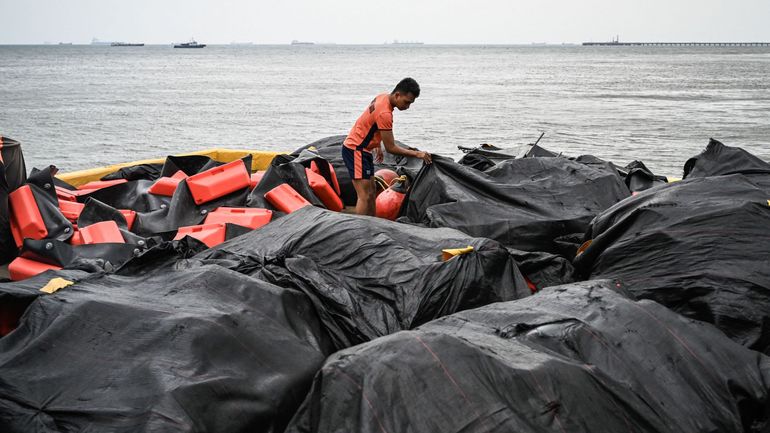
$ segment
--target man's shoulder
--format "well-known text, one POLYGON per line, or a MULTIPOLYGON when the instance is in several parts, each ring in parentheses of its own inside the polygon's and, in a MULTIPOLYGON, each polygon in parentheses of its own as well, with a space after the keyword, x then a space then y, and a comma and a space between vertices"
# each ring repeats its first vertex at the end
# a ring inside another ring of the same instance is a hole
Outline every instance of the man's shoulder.
POLYGON ((381 93, 376 96, 374 102, 375 107, 376 111, 380 112, 384 111, 391 112, 393 111, 393 107, 391 106, 389 97, 390 93, 381 93))

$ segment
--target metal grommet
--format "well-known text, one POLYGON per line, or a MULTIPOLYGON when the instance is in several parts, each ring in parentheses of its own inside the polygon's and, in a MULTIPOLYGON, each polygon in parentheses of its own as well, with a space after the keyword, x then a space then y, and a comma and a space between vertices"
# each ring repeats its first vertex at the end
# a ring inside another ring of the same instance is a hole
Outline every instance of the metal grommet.
POLYGON ((45 245, 45 249, 48 250, 54 249, 53 248, 53 243, 49 242, 48 241, 45 245))
POLYGON ((164 203, 165 204, 161 204, 160 207, 162 209, 166 209, 168 206, 164 203))
POLYGON ((44 189, 49 189, 51 188, 51 184, 49 183, 45 183, 44 185, 44 189))
POLYGON ((206 215, 208 212, 208 210, 204 209, 200 211, 201 216, 202 215, 206 215))
POLYGON ((144 240, 140 240, 136 243, 140 246, 144 246, 145 245, 145 241, 144 240))
POLYGON ((138 248, 137 248, 133 250, 133 253, 135 256, 139 256, 141 254, 141 250, 138 248))
POLYGON ((63 233, 69 233, 71 229, 69 228, 71 227, 65 227, 63 231, 65 232, 63 233))

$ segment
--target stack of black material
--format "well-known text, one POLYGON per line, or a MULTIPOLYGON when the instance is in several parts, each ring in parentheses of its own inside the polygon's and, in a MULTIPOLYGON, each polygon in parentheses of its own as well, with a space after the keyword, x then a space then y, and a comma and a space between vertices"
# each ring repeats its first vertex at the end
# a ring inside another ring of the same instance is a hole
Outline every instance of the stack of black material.
MULTIPOLYGON (((152 179, 181 170, 197 172, 215 161, 168 158, 166 167, 130 167, 112 175, 133 182, 99 190, 90 199, 84 219, 117 218, 113 210, 142 202, 148 207, 137 216, 146 248, 114 262, 114 266, 85 266, 95 258, 81 254, 63 270, 0 286, 0 356, 0 432, 57 431, 195 431, 334 432, 338 431, 595 432, 769 432, 770 424, 769 295, 768 255, 762 242, 770 233, 770 165, 745 152, 713 141, 703 153, 687 161, 684 181, 665 185, 640 163, 623 169, 594 157, 565 158, 554 154, 498 159, 482 170, 435 156, 433 165, 414 168, 408 160, 394 166, 412 179, 400 223, 327 211, 305 186, 304 171, 310 161, 340 163, 338 136, 324 145, 275 160, 255 191, 237 191, 222 203, 264 207, 263 188, 287 182, 314 205, 283 216, 258 230, 233 232, 228 241, 210 249, 191 239, 170 241, 174 226, 202 221, 201 207, 186 204, 184 185, 162 204, 141 198, 152 179)), ((38 255, 58 252, 39 247, 38 255)), ((93 253, 110 257, 114 250, 93 253)))

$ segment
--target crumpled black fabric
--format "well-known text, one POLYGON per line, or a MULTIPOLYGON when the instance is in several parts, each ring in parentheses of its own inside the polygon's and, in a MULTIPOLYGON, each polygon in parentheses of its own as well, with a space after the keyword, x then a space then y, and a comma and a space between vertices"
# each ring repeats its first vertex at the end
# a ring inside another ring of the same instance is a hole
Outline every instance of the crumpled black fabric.
POLYGON ((402 208, 402 221, 421 224, 431 227, 448 227, 457 229, 472 236, 488 237, 518 250, 558 253, 561 247, 554 242, 559 237, 575 233, 584 233, 594 216, 627 197, 631 194, 615 170, 604 166, 594 166, 560 157, 546 158, 529 158, 506 160, 483 172, 458 164, 447 158, 435 155, 432 164, 425 166, 415 180, 402 208))
POLYGON ((517 148, 501 148, 493 145, 483 144, 473 148, 467 148, 459 146, 457 147, 465 153, 458 163, 464 165, 483 171, 488 169, 501 162, 511 159, 522 158, 545 157, 555 157, 561 155, 534 144, 524 145, 517 148))
POLYGON ((42 274, 20 282, 0 285, 0 303, 13 299, 29 303, 17 329, 0 340, 0 429, 3 433, 76 431, 145 432, 281 432, 309 390, 312 378, 331 349, 311 303, 305 295, 217 266, 179 267, 133 276, 84 273, 72 270, 42 274), (49 296, 38 290, 56 274, 76 283, 49 296))
POLYGON ((603 212, 591 224, 585 238, 592 243, 573 262, 586 279, 615 278, 622 280, 630 291, 640 298, 652 299, 688 317, 712 323, 738 342, 753 349, 770 354, 770 250, 762 240, 770 237, 770 209, 767 192, 746 175, 735 174, 688 179, 645 191, 603 212))
POLYGON ((511 253, 523 275, 534 285, 536 289, 575 282, 581 279, 579 275, 574 268, 570 260, 561 255, 539 252, 529 252, 517 250, 509 248, 509 252, 511 253))
POLYGON ((311 299, 322 322, 338 349, 348 347, 405 329, 409 329, 441 316, 490 303, 528 296, 530 292, 510 253, 500 244, 489 239, 475 238, 451 229, 435 230, 401 224, 382 219, 343 214, 307 206, 268 225, 198 254, 193 260, 215 264, 263 279, 277 285, 302 291, 311 299), (442 261, 442 249, 473 246, 474 252, 442 261))
POLYGON ((155 180, 160 177, 163 164, 140 164, 121 168, 117 171, 104 176, 99 180, 110 180, 125 179, 130 181, 135 180, 155 180))
POLYGON ((633 161, 624 167, 625 172, 624 180, 630 191, 635 192, 640 192, 650 188, 668 183, 667 177, 656 175, 641 161, 633 161))
POLYGON ((0 161, 4 168, 4 177, 8 185, 10 191, 14 190, 25 183, 27 179, 27 171, 22 149, 21 143, 14 139, 6 136, 0 136, 0 153, 2 157, 0 161))
POLYGON ((632 301, 610 289, 615 283, 592 281, 548 288, 529 298, 495 304, 441 318, 410 331, 405 331, 339 352, 328 358, 315 378, 311 392, 287 429, 287 433, 321 433, 346 431, 364 433, 399 432, 403 431, 484 433, 497 432, 542 433, 546 432, 595 433, 767 432, 770 413, 770 358, 735 344, 710 325, 685 319, 652 301, 632 301))
POLYGON ((683 179, 733 174, 739 173, 746 175, 758 174, 759 175, 770 175, 770 163, 767 162, 745 150, 740 148, 727 146, 715 139, 711 138, 706 148, 702 153, 687 160, 684 166, 683 175, 683 179))

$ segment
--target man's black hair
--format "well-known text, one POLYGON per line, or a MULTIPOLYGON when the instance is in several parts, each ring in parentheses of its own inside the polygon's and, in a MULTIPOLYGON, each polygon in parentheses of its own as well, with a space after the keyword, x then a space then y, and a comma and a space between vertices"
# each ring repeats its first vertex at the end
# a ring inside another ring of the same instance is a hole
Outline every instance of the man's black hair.
POLYGON ((420 87, 418 83, 412 78, 407 77, 401 80, 396 86, 391 93, 399 92, 403 94, 411 93, 415 98, 419 97, 420 93, 420 87))

